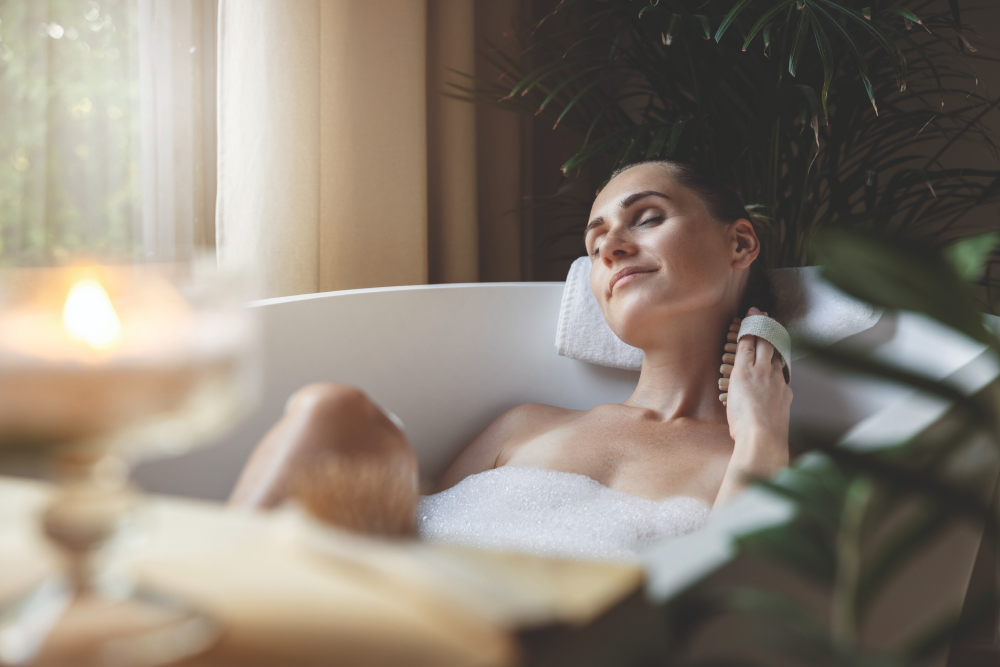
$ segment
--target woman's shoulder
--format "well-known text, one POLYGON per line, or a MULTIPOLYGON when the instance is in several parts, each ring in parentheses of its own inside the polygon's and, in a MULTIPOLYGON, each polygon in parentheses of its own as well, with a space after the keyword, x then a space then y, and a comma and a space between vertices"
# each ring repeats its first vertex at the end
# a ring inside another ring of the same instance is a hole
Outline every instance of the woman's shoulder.
POLYGON ((467 476, 497 467, 510 453, 535 437, 573 420, 581 411, 537 403, 531 403, 517 406, 508 410, 501 415, 478 437, 465 449, 448 470, 437 487, 438 491, 448 488, 467 476))
POLYGON ((508 440, 519 440, 535 436, 557 427, 581 420, 597 420, 618 419, 622 411, 630 409, 620 404, 600 404, 584 411, 538 403, 529 403, 517 406, 505 412, 493 422, 490 429, 503 434, 508 440))
POLYGON ((576 410, 538 403, 527 403, 512 408, 501 415, 493 424, 503 426, 510 429, 531 428, 542 423, 547 424, 555 420, 559 421, 572 419, 584 413, 584 411, 576 410))

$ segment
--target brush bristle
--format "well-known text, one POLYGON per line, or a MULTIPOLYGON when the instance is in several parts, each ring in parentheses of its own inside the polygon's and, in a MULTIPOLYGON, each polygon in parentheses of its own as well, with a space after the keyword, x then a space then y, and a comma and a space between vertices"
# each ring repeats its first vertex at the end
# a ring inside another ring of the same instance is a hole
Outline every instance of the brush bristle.
POLYGON ((327 456, 315 464, 307 467, 296 478, 292 486, 293 495, 312 515, 325 522, 354 532, 387 537, 399 537, 412 536, 415 531, 415 517, 418 495, 413 475, 380 459, 351 457, 327 456))

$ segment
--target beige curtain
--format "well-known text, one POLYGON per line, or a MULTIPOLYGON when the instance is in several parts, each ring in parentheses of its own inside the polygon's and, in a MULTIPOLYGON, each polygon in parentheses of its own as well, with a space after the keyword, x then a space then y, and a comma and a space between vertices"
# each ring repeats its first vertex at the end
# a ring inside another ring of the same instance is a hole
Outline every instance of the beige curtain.
MULTIPOLYGON (((476 105, 477 147, 478 210, 480 238, 480 281, 516 281, 534 279, 530 263, 534 242, 531 230, 531 218, 524 206, 524 197, 533 191, 532 178, 533 173, 532 120, 485 105, 476 105)), ((502 75, 484 58, 492 47, 515 56, 521 48, 514 31, 528 22, 532 4, 529 0, 477 0, 475 29, 477 46, 476 76, 483 80, 496 80, 502 75)))
MULTIPOLYGON (((519 161, 505 174, 485 170, 502 192, 507 183, 519 184, 504 195, 489 200, 490 213, 482 217, 486 235, 480 229, 483 158, 478 156, 477 107, 443 96, 448 81, 464 81, 450 70, 475 71, 476 8, 472 0, 253 0, 221 0, 219 19, 219 193, 217 207, 217 246, 220 263, 247 266, 253 274, 253 294, 258 298, 363 287, 521 278, 519 266, 482 269, 480 248, 494 243, 505 251, 513 243, 515 257, 520 255, 519 234, 496 235, 496 229, 521 226, 517 215, 501 215, 520 206, 519 161)), ((499 24, 508 24, 516 2, 492 2, 499 24)), ((521 141, 517 122, 507 143, 521 141)), ((505 143, 502 130, 489 139, 505 143)))

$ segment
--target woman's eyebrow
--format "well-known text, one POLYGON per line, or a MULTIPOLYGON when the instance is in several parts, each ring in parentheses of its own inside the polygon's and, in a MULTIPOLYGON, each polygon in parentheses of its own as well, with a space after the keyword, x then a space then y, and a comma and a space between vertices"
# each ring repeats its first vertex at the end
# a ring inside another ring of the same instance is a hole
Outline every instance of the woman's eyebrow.
POLYGON ((585 236, 591 229, 601 225, 604 221, 603 217, 599 216, 590 221, 585 228, 584 232, 585 236))
POLYGON ((625 209, 641 199, 650 196, 657 196, 666 199, 670 199, 670 197, 657 191, 644 191, 642 192, 634 193, 623 198, 619 203, 619 207, 625 209))

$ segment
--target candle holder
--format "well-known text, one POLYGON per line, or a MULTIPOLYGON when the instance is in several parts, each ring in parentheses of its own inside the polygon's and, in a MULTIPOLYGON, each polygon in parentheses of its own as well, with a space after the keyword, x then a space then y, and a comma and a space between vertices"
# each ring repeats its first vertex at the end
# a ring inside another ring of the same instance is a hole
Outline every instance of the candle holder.
POLYGON ((135 458, 181 453, 226 432, 254 402, 259 384, 257 330, 252 312, 244 307, 238 281, 196 261, 191 263, 13 269, 0 271, 0 458, 14 457, 48 461, 57 481, 56 494, 40 520, 42 532, 60 553, 66 567, 17 600, 0 606, 0 665, 68 665, 114 667, 166 664, 201 652, 214 642, 220 631, 218 623, 200 609, 138 584, 110 558, 110 548, 139 496, 127 485, 130 465, 135 458))

